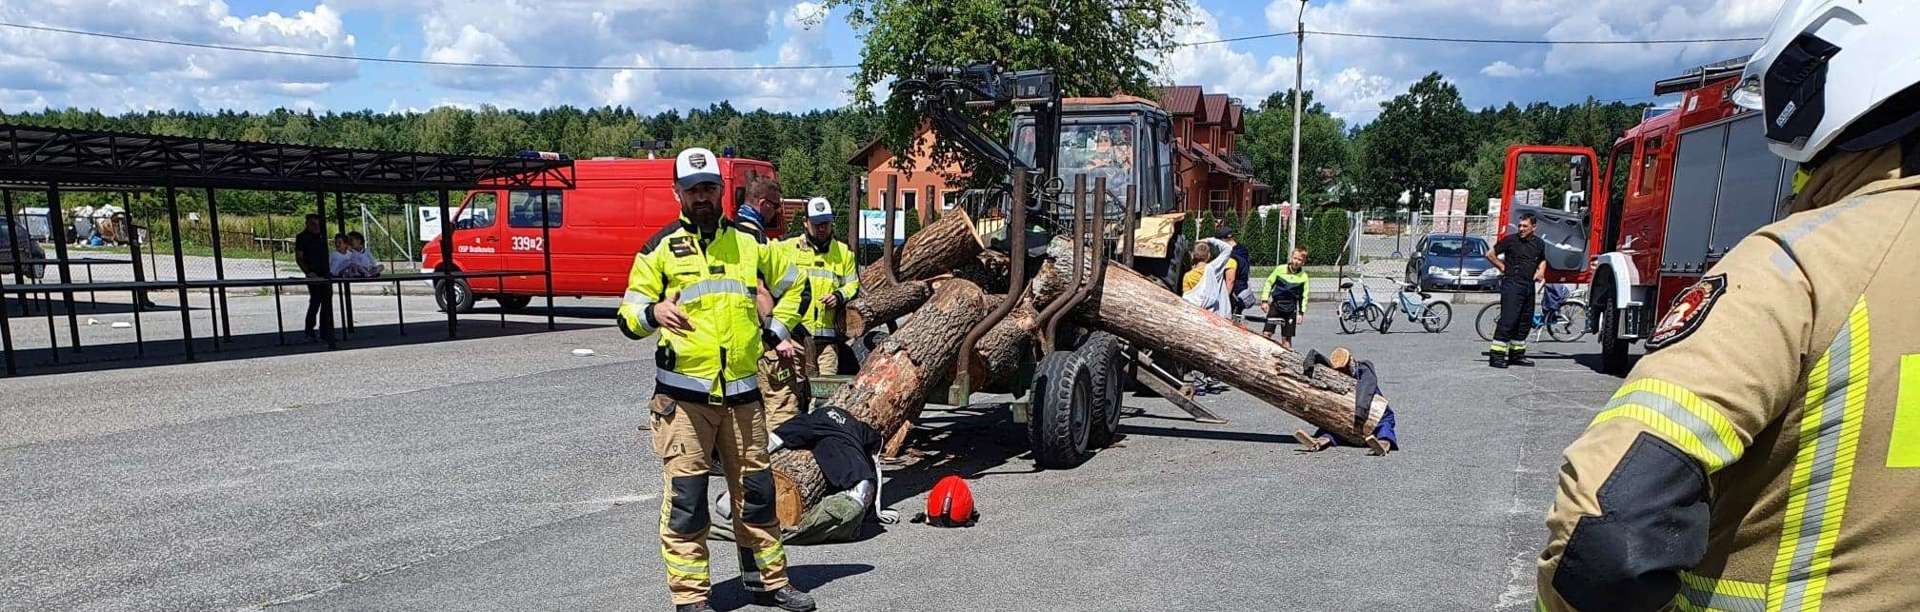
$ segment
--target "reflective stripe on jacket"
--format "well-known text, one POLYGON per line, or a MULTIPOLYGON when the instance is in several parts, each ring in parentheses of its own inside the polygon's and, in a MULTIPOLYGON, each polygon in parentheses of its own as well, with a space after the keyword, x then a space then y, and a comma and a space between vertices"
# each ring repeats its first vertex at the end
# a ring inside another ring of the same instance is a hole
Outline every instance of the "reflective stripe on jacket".
POLYGON ((842 306, 857 297, 860 285, 855 269, 853 253, 844 244, 830 239, 825 250, 815 247, 807 236, 803 235, 781 242, 792 250, 792 257, 803 281, 801 285, 800 324, 807 333, 819 338, 838 338, 838 326, 841 308, 825 308, 819 300, 828 295, 839 294, 842 306))
POLYGON ((636 254, 618 316, 623 333, 638 340, 659 330, 651 309, 657 302, 675 299, 694 329, 690 333, 662 332, 656 352, 656 392, 684 400, 720 405, 736 405, 758 400, 757 361, 767 348, 762 333, 777 341, 788 338, 791 327, 798 324, 798 271, 792 264, 789 249, 761 243, 752 235, 726 222, 712 236, 703 239, 684 218, 662 230, 636 254), (776 303, 772 317, 763 325, 754 302, 758 284, 764 281, 776 303))
POLYGON ((1679 299, 1653 336, 1660 340, 1565 454, 1556 500, 1548 516, 1549 540, 1538 564, 1539 609, 1628 610, 1670 606, 1683 610, 1920 610, 1920 583, 1907 578, 1920 553, 1920 439, 1920 289, 1914 270, 1920 252, 1920 155, 1904 161, 1897 146, 1837 157, 1823 165, 1800 198, 1806 211, 1763 228, 1743 240, 1679 299))

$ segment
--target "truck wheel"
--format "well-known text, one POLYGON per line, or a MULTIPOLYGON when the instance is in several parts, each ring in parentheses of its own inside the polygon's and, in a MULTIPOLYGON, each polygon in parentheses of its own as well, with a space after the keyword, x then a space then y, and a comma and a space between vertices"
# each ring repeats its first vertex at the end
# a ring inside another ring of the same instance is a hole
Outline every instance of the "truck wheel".
POLYGON ((1054 352, 1043 358, 1038 367, 1029 396, 1030 405, 1028 435, 1031 450, 1037 465, 1044 468, 1070 468, 1084 462, 1088 455, 1089 420, 1094 393, 1090 374, 1083 360, 1072 352, 1054 352))
POLYGON ((1087 365, 1094 394, 1089 417, 1089 445, 1093 448, 1103 448, 1113 443, 1119 421, 1125 390, 1131 386, 1131 381, 1126 380, 1126 368, 1123 362, 1124 352, 1120 339, 1106 332, 1096 332, 1075 352, 1087 365))
POLYGON ((449 281, 436 281, 434 285, 436 302, 442 312, 448 311, 451 304, 452 311, 459 313, 470 313, 475 303, 475 297, 467 281, 463 279, 453 279, 449 288, 449 281))
POLYGON ((526 308, 532 301, 532 296, 522 295, 501 295, 496 298, 501 307, 508 312, 517 312, 526 308))
POLYGON ((1629 345, 1627 341, 1619 337, 1619 312, 1614 308, 1605 308, 1602 312, 1599 334, 1602 352, 1602 371, 1607 374, 1618 376, 1624 376, 1628 373, 1629 345))
POLYGON ((1192 246, 1191 241, 1183 235, 1178 235, 1173 241, 1166 258, 1168 267, 1163 280, 1168 289, 1177 295, 1181 294, 1183 276, 1189 267, 1189 258, 1192 246))

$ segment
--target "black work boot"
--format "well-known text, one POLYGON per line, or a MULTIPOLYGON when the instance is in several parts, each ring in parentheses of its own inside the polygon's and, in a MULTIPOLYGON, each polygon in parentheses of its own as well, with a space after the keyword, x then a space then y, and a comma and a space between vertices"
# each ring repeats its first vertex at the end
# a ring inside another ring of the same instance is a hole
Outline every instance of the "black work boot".
POLYGON ((1526 367, 1531 367, 1535 365, 1531 359, 1527 358, 1525 349, 1512 350, 1508 358, 1508 362, 1513 366, 1526 367))
POLYGON ((774 607, 792 612, 810 612, 816 609, 814 599, 809 595, 791 586, 787 586, 775 591, 754 593, 754 603, 759 606, 774 607))
POLYGON ((705 601, 695 603, 675 605, 675 612, 714 612, 714 609, 705 601))
POLYGON ((1498 351, 1490 351, 1489 365, 1494 368, 1501 369, 1506 369, 1509 364, 1508 352, 1498 351))

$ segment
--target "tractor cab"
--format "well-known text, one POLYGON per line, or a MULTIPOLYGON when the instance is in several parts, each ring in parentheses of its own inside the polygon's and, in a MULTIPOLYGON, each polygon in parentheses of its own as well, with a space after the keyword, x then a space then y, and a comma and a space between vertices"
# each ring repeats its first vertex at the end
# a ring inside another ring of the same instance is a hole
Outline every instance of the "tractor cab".
MULTIPOLYGON (((1108 195, 1102 211, 1109 220, 1118 221, 1125 213, 1123 202, 1129 188, 1134 190, 1142 217, 1163 214, 1177 210, 1172 167, 1171 121, 1169 115, 1154 102, 1130 96, 1095 98, 1066 98, 1061 103, 1059 133, 1053 156, 1055 166, 1051 173, 1062 181, 1062 191, 1071 190, 1079 177, 1085 177, 1087 190, 1092 190, 1097 179, 1105 179, 1108 195)), ((1014 115, 1010 146, 1014 154, 1025 164, 1036 165, 1037 124, 1042 120, 1034 111, 1025 111, 1014 115)), ((1058 218, 1071 218, 1066 198, 1062 198, 1051 213, 1058 218)))

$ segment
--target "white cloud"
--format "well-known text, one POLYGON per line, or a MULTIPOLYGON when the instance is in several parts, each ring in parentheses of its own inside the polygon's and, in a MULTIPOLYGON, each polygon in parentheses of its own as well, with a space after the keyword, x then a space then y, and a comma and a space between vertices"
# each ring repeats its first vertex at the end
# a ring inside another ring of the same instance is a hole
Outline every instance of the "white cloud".
MULTIPOLYGON (((1257 105, 1273 92, 1291 90, 1296 82, 1293 56, 1272 55, 1262 58, 1252 53, 1236 50, 1229 44, 1202 44, 1175 49, 1158 62, 1167 83, 1202 85, 1208 93, 1226 93, 1240 98, 1249 106, 1257 105)), ((1322 66, 1333 67, 1339 64, 1331 59, 1322 61, 1310 45, 1304 68, 1304 88, 1314 93, 1314 100, 1326 106, 1331 113, 1349 121, 1370 119, 1380 103, 1404 88, 1403 83, 1358 66, 1348 65, 1327 76, 1322 66)), ((1192 23, 1176 34, 1176 42, 1189 43, 1218 40, 1224 37, 1213 13, 1195 6, 1192 23)), ((1290 23, 1294 16, 1289 12, 1286 16, 1290 23)))
POLYGON ((1496 78, 1511 78, 1534 75, 1538 73, 1536 69, 1518 67, 1503 60, 1499 60, 1482 68, 1480 74, 1496 78))
MULTIPOLYGON (((357 76, 356 64, 345 61, 211 50, 48 32, 9 29, 0 36, 0 91, 31 92, 7 97, 16 100, 29 98, 60 105, 116 111, 177 108, 252 107, 275 95, 306 96, 357 76)), ((132 3, 112 0, 73 0, 57 2, 0 2, 0 20, 150 38, 331 54, 353 54, 357 39, 346 30, 339 13, 324 3, 288 14, 235 15, 219 0, 132 3)))

